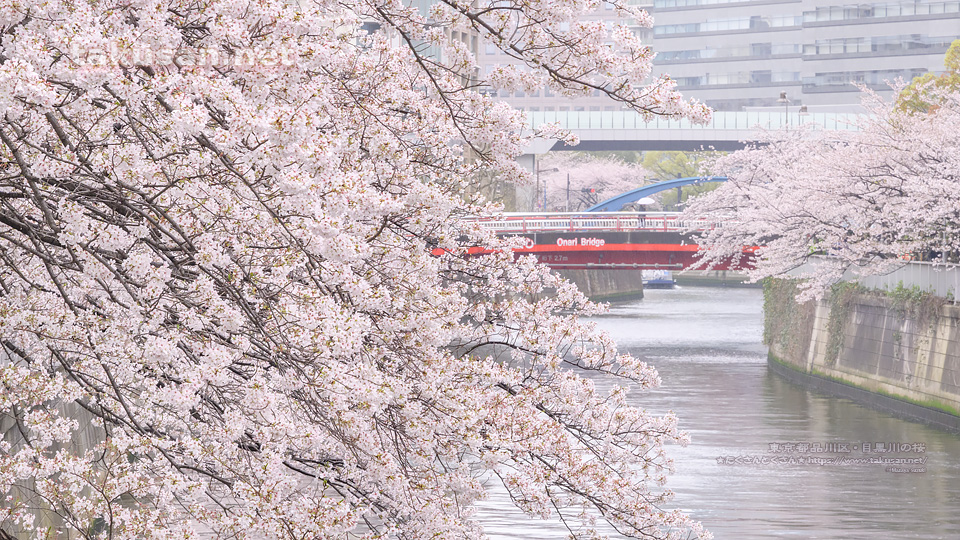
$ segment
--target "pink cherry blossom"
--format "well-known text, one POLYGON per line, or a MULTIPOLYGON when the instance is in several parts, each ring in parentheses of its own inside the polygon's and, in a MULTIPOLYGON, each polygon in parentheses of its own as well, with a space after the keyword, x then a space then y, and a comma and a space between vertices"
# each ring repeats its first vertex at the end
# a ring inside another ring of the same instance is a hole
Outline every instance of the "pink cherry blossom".
POLYGON ((960 94, 944 89, 930 89, 940 106, 929 113, 902 111, 866 90, 864 104, 870 113, 852 130, 831 131, 798 129, 762 133, 757 144, 719 159, 711 170, 730 179, 718 189, 697 199, 687 213, 724 221, 725 225, 710 232, 705 239, 705 263, 742 252, 742 246, 760 246, 753 279, 791 274, 804 278, 804 297, 819 296, 849 270, 855 276, 886 273, 904 264, 904 260, 920 256, 944 263, 955 263, 960 246, 960 158, 960 137, 956 128, 960 119, 960 94))
MULTIPOLYGON (((652 53, 625 32, 575 22, 600 2, 573 0, 479 3, 439 2, 427 15, 401 2, 102 0, 0 0, 0 343, 1 425, 8 431, 0 450, 0 526, 19 537, 168 538, 472 538, 484 537, 472 506, 487 493, 481 478, 497 478, 530 516, 562 516, 575 537, 595 538, 594 521, 601 518, 628 537, 709 537, 696 522, 663 507, 672 494, 660 486, 672 466, 664 445, 687 440, 673 415, 658 417, 626 404, 627 387, 657 385, 654 368, 617 352, 614 342, 581 318, 599 310, 573 287, 530 259, 514 262, 508 246, 465 217, 500 212, 495 204, 465 200, 473 178, 483 174, 520 182, 525 174, 514 160, 528 142, 522 115, 484 94, 463 35, 494 43, 526 68, 498 76, 498 84, 549 86, 572 95, 601 90, 634 110, 704 120, 710 110, 680 98, 667 83, 643 86, 652 53), (610 395, 597 392, 587 373, 621 382, 610 395), (618 50, 604 46, 611 31, 618 50), (479 246, 489 255, 466 256, 479 246)), ((645 13, 617 0, 616 9, 643 18, 645 13)))

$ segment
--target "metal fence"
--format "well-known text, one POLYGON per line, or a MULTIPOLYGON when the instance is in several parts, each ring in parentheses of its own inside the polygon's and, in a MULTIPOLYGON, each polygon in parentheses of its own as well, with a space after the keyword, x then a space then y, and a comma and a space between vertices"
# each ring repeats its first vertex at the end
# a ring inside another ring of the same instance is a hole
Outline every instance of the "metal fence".
POLYGON ((911 288, 915 287, 924 292, 928 292, 941 297, 956 298, 960 287, 960 267, 947 267, 926 262, 911 262, 898 269, 885 275, 855 276, 851 274, 843 276, 846 280, 855 281, 866 287, 884 290, 894 290, 900 287, 911 288))
MULTIPOLYGON (((865 287, 879 290, 892 291, 898 288, 916 289, 942 297, 956 299, 960 290, 960 267, 916 261, 904 261, 902 266, 890 272, 880 275, 863 275, 858 268, 847 269, 841 280, 848 282, 855 282, 865 287)), ((807 273, 816 273, 816 267, 827 259, 820 257, 814 257, 791 273, 794 277, 807 273)))

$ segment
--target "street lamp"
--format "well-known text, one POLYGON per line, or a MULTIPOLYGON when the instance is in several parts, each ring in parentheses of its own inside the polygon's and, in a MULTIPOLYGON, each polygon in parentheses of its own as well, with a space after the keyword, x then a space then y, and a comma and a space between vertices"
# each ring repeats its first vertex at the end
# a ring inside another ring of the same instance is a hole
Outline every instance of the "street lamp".
POLYGON ((787 96, 787 91, 781 91, 779 99, 776 102, 784 104, 784 124, 789 127, 788 106, 790 102, 787 96))
MULTIPOLYGON (((790 125, 790 120, 788 108, 789 108, 790 101, 787 97, 787 91, 781 91, 779 99, 777 99, 777 103, 782 103, 784 106, 784 123, 789 129, 790 125)), ((808 110, 806 105, 801 105, 798 110, 799 116, 804 116, 808 114, 808 110)), ((802 123, 798 118, 798 124, 802 123)))

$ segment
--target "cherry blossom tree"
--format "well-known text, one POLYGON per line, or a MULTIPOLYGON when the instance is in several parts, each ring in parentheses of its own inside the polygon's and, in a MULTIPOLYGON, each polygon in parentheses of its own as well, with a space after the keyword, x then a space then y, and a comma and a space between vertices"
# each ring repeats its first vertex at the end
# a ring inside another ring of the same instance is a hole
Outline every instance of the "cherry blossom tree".
MULTIPOLYGON (((545 84, 571 96, 598 90, 642 113, 707 119, 707 108, 681 99, 667 78, 643 86, 653 54, 624 27, 578 22, 578 16, 601 2, 547 0, 462 3, 442 0, 424 12, 401 3, 378 1, 193 0, 0 0, 0 426, 0 529, 19 537, 152 538, 388 538, 481 538, 472 508, 491 482, 502 484, 518 507, 533 516, 559 516, 575 537, 595 537, 599 521, 630 537, 708 537, 697 524, 665 505, 672 494, 661 485, 671 466, 663 444, 686 441, 673 415, 655 416, 626 404, 627 391, 657 385, 654 369, 624 354, 580 317, 596 310, 578 291, 529 259, 513 262, 509 247, 466 217, 498 210, 465 196, 472 175, 487 171, 519 180, 529 176, 513 162, 528 136, 556 133, 523 134, 520 114, 480 93, 486 84, 528 88, 545 84), (504 68, 481 82, 462 36, 472 33, 520 60, 527 70, 504 68), (610 393, 596 391, 589 372, 621 381, 610 393), (467 257, 476 246, 491 254, 467 257)), ((649 23, 646 13, 618 0, 608 2, 619 14, 649 23)))
MULTIPOLYGON (((581 210, 608 198, 643 185, 646 171, 636 163, 629 163, 615 157, 603 156, 593 156, 584 153, 556 152, 544 156, 540 163, 541 168, 550 170, 539 175, 545 191, 548 211, 562 211, 567 208, 568 196, 568 176, 569 178, 569 211, 581 210)), ((610 211, 621 210, 617 208, 610 211)))
POLYGON ((705 265, 726 255, 739 257, 743 246, 761 246, 752 277, 780 276, 799 268, 815 258, 816 264, 804 266, 805 297, 817 296, 849 270, 856 275, 881 274, 893 270, 914 254, 931 254, 941 262, 960 249, 960 135, 956 128, 960 119, 960 93, 931 85, 925 93, 940 106, 928 113, 904 110, 868 91, 863 102, 871 114, 859 123, 859 130, 825 131, 798 129, 762 133, 759 143, 719 159, 711 169, 730 178, 714 192, 696 199, 687 213, 725 221, 725 225, 708 233, 703 240, 705 265))

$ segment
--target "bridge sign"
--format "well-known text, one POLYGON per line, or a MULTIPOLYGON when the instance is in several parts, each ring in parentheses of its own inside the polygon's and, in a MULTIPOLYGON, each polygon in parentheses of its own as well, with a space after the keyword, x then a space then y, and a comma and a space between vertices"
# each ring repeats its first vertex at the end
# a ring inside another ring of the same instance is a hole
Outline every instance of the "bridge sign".
MULTIPOLYGON (((680 270, 697 264, 699 232, 721 224, 705 221, 684 219, 677 213, 643 213, 619 212, 602 214, 505 214, 502 218, 494 219, 480 218, 481 224, 503 236, 521 236, 528 239, 524 246, 513 250, 516 256, 533 255, 553 269, 611 269, 618 268, 680 270)), ((730 260, 713 268, 720 270, 735 269, 730 260)), ((744 253, 751 253, 755 248, 746 248, 744 253)))

